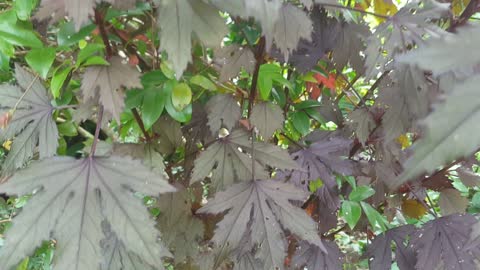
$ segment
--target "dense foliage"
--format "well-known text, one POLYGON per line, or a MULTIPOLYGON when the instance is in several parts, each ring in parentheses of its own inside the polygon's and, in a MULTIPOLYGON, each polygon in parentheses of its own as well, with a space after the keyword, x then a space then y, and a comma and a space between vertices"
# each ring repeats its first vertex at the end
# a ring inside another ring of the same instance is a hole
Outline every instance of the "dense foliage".
POLYGON ((278 269, 469 270, 480 269, 480 224, 476 218, 480 208, 480 179, 477 156, 480 146, 477 124, 480 118, 480 27, 477 16, 480 6, 478 0, 418 0, 393 2, 389 0, 104 0, 0 0, 0 195, 0 269, 110 270, 197 269, 278 269))

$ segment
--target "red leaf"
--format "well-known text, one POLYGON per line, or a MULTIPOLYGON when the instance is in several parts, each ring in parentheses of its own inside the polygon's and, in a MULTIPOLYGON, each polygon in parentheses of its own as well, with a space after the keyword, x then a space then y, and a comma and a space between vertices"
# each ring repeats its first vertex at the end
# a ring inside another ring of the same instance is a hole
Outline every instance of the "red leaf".
POLYGON ((328 78, 324 77, 323 75, 319 73, 316 73, 313 75, 317 82, 322 84, 331 90, 335 90, 335 83, 336 79, 334 74, 329 74, 328 78))
POLYGON ((308 90, 310 98, 316 100, 320 97, 322 92, 318 85, 318 84, 310 82, 306 82, 307 92, 308 90))
POLYGON ((134 54, 130 55, 129 56, 129 65, 134 66, 138 65, 139 63, 139 58, 134 54))

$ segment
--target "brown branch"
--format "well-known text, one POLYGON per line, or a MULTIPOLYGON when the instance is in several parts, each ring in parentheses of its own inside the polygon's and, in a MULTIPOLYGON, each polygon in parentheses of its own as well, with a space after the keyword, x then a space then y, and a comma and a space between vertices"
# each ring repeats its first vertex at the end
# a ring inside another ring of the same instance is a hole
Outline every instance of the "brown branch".
POLYGON ((106 52, 106 59, 109 60, 113 55, 113 50, 111 46, 109 41, 107 32, 105 28, 104 19, 104 13, 99 10, 100 9, 95 9, 94 11, 95 23, 98 27, 99 29, 100 35, 105 46, 106 52))
POLYGON ((464 25, 470 18, 472 16, 478 11, 478 8, 479 0, 470 0, 470 1, 462 13, 457 20, 453 21, 447 31, 452 32, 459 26, 464 25))
POLYGON ((348 6, 344 6, 339 4, 325 3, 319 2, 315 2, 322 6, 326 7, 330 7, 334 8, 350 10, 351 11, 357 12, 368 15, 371 15, 380 18, 389 19, 392 17, 385 15, 379 14, 372 12, 367 11, 355 8, 350 7, 348 6))
POLYGON ((382 74, 367 91, 366 93, 359 102, 358 105, 359 106, 363 106, 368 98, 379 85, 384 78, 390 73, 390 70, 386 70, 388 71, 384 71, 382 74))
POLYGON ((252 78, 252 82, 249 96, 248 113, 248 118, 250 118, 251 111, 255 100, 257 89, 257 84, 260 66, 264 63, 265 49, 265 37, 262 36, 259 41, 256 47, 255 57, 256 61, 255 67, 252 78))
POLYGON ((132 108, 131 111, 135 119, 141 130, 144 135, 146 141, 149 142, 151 141, 151 137, 150 136, 145 128, 143 121, 140 116, 138 111, 136 108, 132 108))
POLYGON ((93 137, 93 141, 90 153, 89 158, 92 159, 95 153, 97 144, 98 142, 101 128, 103 115, 104 109, 102 105, 100 105, 99 108, 97 115, 97 121, 94 138, 93 137))
MULTIPOLYGON (((126 40, 124 36, 120 33, 121 32, 112 26, 113 32, 113 34, 119 38, 122 43, 122 44, 127 52, 134 55, 138 58, 139 62, 139 67, 143 70, 151 70, 152 66, 145 61, 139 54, 135 45, 129 42, 129 40, 126 40)), ((131 36, 135 36, 128 34, 131 36)))

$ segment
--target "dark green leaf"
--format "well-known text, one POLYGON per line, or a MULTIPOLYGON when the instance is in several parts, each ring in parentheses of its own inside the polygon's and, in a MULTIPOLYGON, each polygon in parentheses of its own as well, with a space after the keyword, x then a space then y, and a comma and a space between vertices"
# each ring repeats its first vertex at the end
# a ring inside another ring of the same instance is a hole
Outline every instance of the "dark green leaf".
POLYGON ((142 110, 142 119, 147 130, 151 128, 154 123, 158 120, 164 109, 165 103, 165 96, 163 92, 162 94, 162 89, 157 87, 151 87, 153 88, 148 88, 144 90, 144 94, 142 110))
POLYGON ((25 57, 26 62, 30 65, 30 67, 38 73, 41 78, 46 79, 49 70, 55 59, 56 53, 54 48, 48 48, 34 49, 29 51, 25 57))
POLYGON ((354 201, 343 201, 341 208, 341 214, 351 229, 353 230, 356 225, 358 222, 361 216, 362 211, 359 203, 354 201))
POLYGON ((290 120, 297 131, 298 131, 303 135, 307 135, 310 131, 310 120, 308 116, 305 112, 301 111, 299 111, 291 114, 290 120))
POLYGON ((375 194, 375 190, 368 186, 359 186, 356 188, 350 193, 349 198, 352 202, 353 201, 359 202, 368 198, 375 194))

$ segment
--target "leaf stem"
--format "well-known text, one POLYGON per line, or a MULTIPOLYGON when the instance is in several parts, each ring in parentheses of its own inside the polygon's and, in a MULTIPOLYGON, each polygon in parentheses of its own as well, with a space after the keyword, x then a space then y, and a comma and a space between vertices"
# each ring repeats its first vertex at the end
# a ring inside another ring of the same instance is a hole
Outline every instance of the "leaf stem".
POLYGON ((136 108, 132 108, 131 111, 135 119, 141 130, 144 135, 146 141, 149 142, 151 141, 151 137, 150 136, 145 128, 143 121, 140 116, 138 111, 136 108))
MULTIPOLYGON (((423 206, 424 207, 436 218, 438 217, 438 215, 435 210, 434 208, 433 210, 433 205, 431 201, 429 201, 430 205, 430 206, 427 205, 424 200, 421 199, 416 193, 413 188, 410 184, 408 184, 410 191, 414 196, 423 206)), ((427 192, 426 194, 428 199, 429 199, 428 194, 427 192)))
POLYGON ((95 23, 98 27, 100 34, 100 35, 105 46, 106 52, 106 59, 109 60, 113 55, 113 50, 111 46, 109 41, 107 32, 105 28, 104 21, 104 14, 99 9, 95 9, 94 11, 95 23))
POLYGON ((283 132, 282 132, 279 134, 283 136, 295 145, 302 149, 306 149, 306 147, 297 142, 292 138, 288 136, 288 135, 283 132))
POLYGON ((427 200, 428 201, 430 205, 432 210, 433 210, 435 217, 438 217, 438 214, 436 210, 433 205, 433 202, 428 194, 428 191, 425 191, 427 200))
POLYGON ((92 159, 95 153, 98 141, 102 123, 103 113, 104 109, 102 105, 99 105, 99 109, 97 115, 97 123, 94 136, 92 145, 90 153, 89 158, 92 159))
POLYGON ((32 87, 34 83, 39 77, 38 73, 33 80, 30 83, 20 97, 15 104, 11 112, 11 114, 12 116, 15 112, 18 106, 23 99, 30 90, 32 87))
POLYGON ((69 109, 74 109, 78 107, 79 106, 75 104, 73 105, 66 105, 55 107, 56 110, 69 109))
POLYGON ((249 96, 248 113, 247 115, 249 119, 250 118, 251 112, 255 98, 258 78, 260 65, 263 64, 264 60, 265 46, 266 40, 265 42, 265 37, 262 36, 259 41, 256 48, 255 57, 256 60, 255 67, 252 78, 252 82, 249 96))
POLYGON ((363 106, 368 98, 379 85, 384 78, 390 73, 390 70, 384 71, 381 75, 373 84, 367 91, 360 101, 358 102, 357 106, 363 106))

